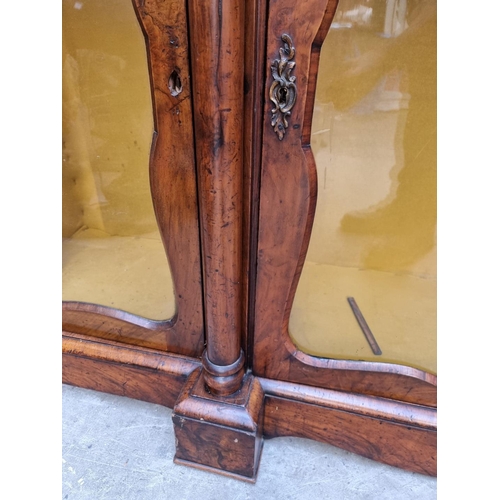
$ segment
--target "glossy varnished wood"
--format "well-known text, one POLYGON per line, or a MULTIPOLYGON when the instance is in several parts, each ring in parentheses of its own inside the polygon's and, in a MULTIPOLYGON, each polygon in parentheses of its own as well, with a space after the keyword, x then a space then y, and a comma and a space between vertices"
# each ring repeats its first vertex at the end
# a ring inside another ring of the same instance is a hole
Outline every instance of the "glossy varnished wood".
POLYGON ((222 397, 210 394, 200 370, 190 376, 174 408, 173 420, 177 446, 175 460, 180 463, 231 475, 243 479, 254 481, 256 477, 262 445, 262 431, 264 394, 258 380, 250 374, 245 377, 239 390, 229 396, 222 397))
POLYGON ((150 160, 150 178, 152 198, 159 229, 170 265, 176 301, 176 312, 173 318, 162 321, 154 321, 111 308, 97 305, 69 302, 63 304, 63 326, 66 330, 187 355, 200 356, 204 346, 200 247, 199 240, 198 211, 190 82, 189 49, 187 37, 187 19, 184 1, 174 0, 165 3, 158 0, 134 0, 133 4, 145 37, 149 66, 153 105, 154 131, 150 160), (174 71, 182 82, 182 91, 174 96, 169 87, 169 79, 174 71))
POLYGON ((197 164, 200 196, 200 216, 202 223, 202 241, 207 339, 206 356, 207 364, 206 381, 215 393, 228 394, 238 389, 243 373, 243 360, 241 348, 242 324, 242 251, 243 166, 244 28, 244 2, 240 0, 221 0, 217 3, 210 0, 202 0, 188 3, 193 85, 194 119, 197 164), (236 377, 231 373, 228 379, 224 381, 224 367, 232 367, 239 359, 241 367, 236 377), (219 376, 215 377, 213 371, 219 372, 219 376))
POLYGON ((262 0, 252 0, 245 2, 245 93, 244 110, 245 114, 244 129, 244 169, 243 252, 243 293, 244 343, 246 350, 247 366, 253 366, 253 338, 255 311, 255 294, 257 255, 258 219, 260 188, 260 168, 262 141, 262 118, 264 103, 265 88, 262 84, 266 70, 265 65, 267 2, 262 0))
POLYGON ((265 404, 264 433, 265 437, 292 436, 308 438, 328 443, 369 458, 408 470, 429 475, 437 475, 437 409, 375 397, 322 389, 266 379, 259 379, 266 395, 265 404))
POLYGON ((351 411, 341 410, 331 407, 273 396, 266 396, 264 430, 266 438, 285 436, 301 437, 324 442, 380 462, 411 471, 433 476, 437 475, 437 431, 412 425, 397 423, 377 417, 371 417, 351 411))
POLYGON ((391 465, 426 474, 436 474, 436 377, 411 367, 369 362, 330 360, 312 357, 297 350, 288 336, 288 319, 313 224, 316 193, 316 171, 309 143, 314 92, 321 44, 331 23, 336 1, 319 0, 303 3, 290 0, 212 1, 189 2, 189 17, 184 2, 152 0, 133 0, 147 40, 155 113, 155 134, 151 162, 152 191, 159 225, 173 270, 179 309, 175 318, 159 323, 105 307, 78 303, 66 304, 64 315, 68 331, 63 334, 63 382, 174 407, 173 419, 177 443, 176 462, 251 481, 255 481, 263 437, 296 436, 322 441, 391 465), (266 95, 271 83, 270 64, 278 55, 283 33, 289 34, 294 42, 298 96, 283 141, 279 141, 271 125, 271 104, 266 95), (200 361, 203 344, 199 274, 194 281, 200 260, 192 235, 198 231, 194 193, 194 154, 196 153, 207 333, 207 347, 200 361), (183 92, 173 97, 167 79, 175 67, 183 83, 183 92), (249 342, 252 351, 243 377, 244 353, 249 342), (192 75, 193 99, 189 96, 192 75), (179 191, 169 197, 171 188, 179 191))
POLYGON ((318 440, 400 468, 432 475, 436 475, 436 409, 375 397, 330 390, 249 376, 244 379, 242 389, 231 396, 223 397, 209 394, 200 375, 201 365, 198 360, 81 335, 65 334, 63 338, 63 382, 78 386, 142 400, 174 408, 174 423, 178 441, 176 462, 246 480, 255 480, 263 437, 295 436, 318 440))
POLYGON ((411 404, 384 398, 331 390, 274 380, 259 378, 260 383, 267 396, 280 397, 286 399, 333 408, 342 411, 347 411, 374 418, 378 418, 404 425, 409 425, 435 431, 437 427, 437 412, 435 408, 411 404))
POLYGON ((166 353, 162 351, 128 345, 110 340, 99 339, 84 335, 63 332, 62 351, 63 383, 123 396, 163 405, 172 408, 189 375, 201 365, 199 360, 166 353))
POLYGON ((386 397, 419 404, 436 406, 436 377, 417 369, 404 366, 381 363, 335 360, 316 358, 300 352, 293 344, 288 333, 288 320, 307 250, 313 223, 317 193, 317 180, 315 162, 309 145, 314 97, 321 45, 331 23, 336 6, 336 0, 316 0, 312 3, 297 4, 294 0, 278 0, 270 4, 268 18, 267 72, 266 85, 270 87, 272 80, 269 68, 278 55, 283 32, 290 35, 295 47, 295 66, 293 73, 296 77, 297 97, 283 141, 279 141, 271 125, 271 100, 266 101, 263 119, 263 139, 255 319, 254 372, 260 376, 327 388, 386 397))

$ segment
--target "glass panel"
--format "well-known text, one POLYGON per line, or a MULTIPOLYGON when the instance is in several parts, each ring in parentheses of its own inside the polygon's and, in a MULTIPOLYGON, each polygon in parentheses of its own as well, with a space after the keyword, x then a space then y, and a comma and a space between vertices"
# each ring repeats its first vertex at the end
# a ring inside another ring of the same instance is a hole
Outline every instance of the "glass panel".
POLYGON ((175 313, 175 300, 168 264, 157 227, 150 194, 148 167, 153 130, 153 120, 145 41, 130 0, 63 0, 63 299, 96 303, 121 309, 153 319, 168 319, 175 313))
POLYGON ((392 362, 436 372, 436 1, 400 0, 340 0, 338 11, 322 48, 313 121, 312 144, 318 171, 318 203, 309 250, 290 318, 290 333, 297 346, 307 353, 324 357, 392 362), (348 302, 347 297, 353 297, 381 350, 381 355, 374 354, 348 302))

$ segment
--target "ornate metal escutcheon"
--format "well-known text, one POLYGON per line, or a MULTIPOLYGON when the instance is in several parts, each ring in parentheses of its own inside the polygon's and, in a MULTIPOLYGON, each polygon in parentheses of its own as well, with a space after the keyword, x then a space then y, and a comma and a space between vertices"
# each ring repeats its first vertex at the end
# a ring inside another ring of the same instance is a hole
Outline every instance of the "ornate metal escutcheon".
POLYGON ((291 38, 288 34, 283 34, 281 38, 285 46, 279 49, 280 59, 275 59, 271 65, 271 72, 274 80, 270 88, 270 98, 274 105, 271 123, 280 141, 284 137, 288 123, 287 118, 290 114, 296 100, 296 88, 295 81, 296 77, 290 74, 295 66, 295 62, 291 62, 295 54, 295 50, 291 38))

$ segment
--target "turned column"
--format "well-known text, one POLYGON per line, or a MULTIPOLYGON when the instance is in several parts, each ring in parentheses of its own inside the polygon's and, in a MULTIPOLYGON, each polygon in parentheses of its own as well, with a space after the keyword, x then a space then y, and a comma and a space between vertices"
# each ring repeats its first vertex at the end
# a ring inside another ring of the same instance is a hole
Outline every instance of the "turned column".
POLYGON ((242 229, 243 163, 244 43, 244 0, 194 0, 188 2, 190 47, 197 168, 199 191, 201 231, 205 296, 205 321, 207 346, 203 356, 203 377, 211 393, 219 395, 230 395, 240 388, 244 372, 245 357, 241 348, 242 310, 242 229))

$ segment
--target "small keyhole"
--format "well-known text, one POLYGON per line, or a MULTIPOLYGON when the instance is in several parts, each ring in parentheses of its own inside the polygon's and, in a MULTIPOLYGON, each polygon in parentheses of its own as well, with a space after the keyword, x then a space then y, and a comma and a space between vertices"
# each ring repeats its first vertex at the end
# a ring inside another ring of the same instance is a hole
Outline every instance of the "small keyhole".
POLYGON ((278 91, 278 102, 283 105, 284 104, 285 104, 287 100, 287 96, 288 92, 286 88, 280 88, 278 91))
POLYGON ((168 84, 171 95, 175 97, 179 95, 182 91, 182 84, 181 79, 177 71, 175 69, 171 74, 169 78, 168 84))

